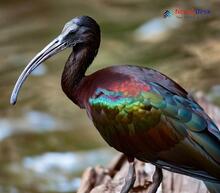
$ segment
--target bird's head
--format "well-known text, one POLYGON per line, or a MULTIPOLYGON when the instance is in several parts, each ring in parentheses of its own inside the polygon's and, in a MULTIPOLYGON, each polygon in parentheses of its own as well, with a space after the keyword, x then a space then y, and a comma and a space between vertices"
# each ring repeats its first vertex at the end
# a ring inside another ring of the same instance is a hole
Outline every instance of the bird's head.
POLYGON ((16 103, 18 94, 21 87, 24 82, 31 72, 43 62, 52 56, 67 48, 72 47, 74 51, 88 45, 92 46, 92 47, 96 53, 98 49, 100 42, 100 30, 99 26, 96 22, 95 20, 88 16, 79 16, 66 23, 60 35, 57 37, 52 41, 33 58, 26 67, 21 74, 16 83, 11 96, 10 103, 14 105, 16 103))

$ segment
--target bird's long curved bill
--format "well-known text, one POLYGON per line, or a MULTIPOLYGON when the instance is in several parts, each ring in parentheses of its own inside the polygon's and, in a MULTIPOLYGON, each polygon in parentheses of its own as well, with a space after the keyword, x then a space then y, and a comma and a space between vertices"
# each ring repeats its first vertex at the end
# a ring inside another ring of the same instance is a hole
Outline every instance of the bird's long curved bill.
POLYGON ((33 58, 25 68, 19 77, 15 85, 11 95, 10 102, 12 105, 16 104, 18 94, 24 82, 34 69, 38 67, 41 63, 57 53, 65 49, 67 46, 65 41, 63 41, 61 36, 59 36, 50 43, 41 51, 33 58))

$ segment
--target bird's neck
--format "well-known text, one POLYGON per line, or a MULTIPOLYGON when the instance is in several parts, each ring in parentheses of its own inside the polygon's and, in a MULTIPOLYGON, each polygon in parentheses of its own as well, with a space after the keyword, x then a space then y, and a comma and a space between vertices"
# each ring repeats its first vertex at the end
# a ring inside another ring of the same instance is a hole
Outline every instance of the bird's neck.
POLYGON ((77 92, 78 85, 79 85, 81 81, 84 77, 87 69, 89 67, 93 60, 96 55, 97 51, 96 49, 93 49, 89 47, 77 47, 75 48, 74 48, 66 63, 63 71, 62 78, 61 82, 62 88, 65 93, 71 100, 75 102, 74 95, 75 92, 77 92))

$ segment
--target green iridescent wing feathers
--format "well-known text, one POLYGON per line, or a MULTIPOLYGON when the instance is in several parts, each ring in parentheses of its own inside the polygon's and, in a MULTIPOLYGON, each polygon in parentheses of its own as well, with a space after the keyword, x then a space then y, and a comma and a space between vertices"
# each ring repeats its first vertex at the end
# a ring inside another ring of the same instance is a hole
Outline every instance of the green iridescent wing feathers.
MULTIPOLYGON (((122 92, 116 92, 110 91, 103 89, 97 89, 96 94, 101 96, 94 98, 90 98, 89 102, 95 109, 99 108, 117 112, 119 117, 128 117, 129 112, 135 113, 136 111, 140 113, 145 109, 149 109, 153 107, 154 109, 159 110, 166 116, 177 120, 185 124, 187 127, 189 129, 196 132, 200 132, 207 129, 208 125, 217 130, 218 130, 214 123, 209 119, 207 124, 208 115, 204 117, 203 110, 196 102, 174 94, 170 92, 156 83, 150 83, 153 91, 145 92, 140 92, 140 94, 136 96, 124 96, 122 92)), ((220 138, 217 134, 216 137, 220 138)))
POLYGON ((114 92, 103 89, 97 89, 96 95, 100 97, 90 98, 89 102, 91 105, 97 112, 104 111, 107 116, 109 116, 109 120, 114 119, 120 124, 128 125, 129 131, 131 134, 134 129, 134 125, 139 124, 139 129, 146 129, 146 127, 151 127, 158 123, 160 118, 161 112, 155 108, 153 108, 152 104, 158 104, 162 98, 150 92, 141 92, 138 96, 134 97, 128 96, 124 96, 122 92, 114 92))
POLYGON ((220 133, 217 127, 204 111, 193 99, 189 98, 185 98, 181 96, 176 95, 160 85, 156 83, 152 83, 152 87, 154 92, 163 97, 163 102, 158 105, 161 110, 166 116, 168 121, 172 122, 175 129, 180 129, 179 123, 184 126, 181 130, 184 128, 187 133, 187 137, 192 139, 195 143, 199 145, 204 152, 217 164, 220 164, 220 133), (161 104, 163 103, 167 105, 161 104))
POLYGON ((173 93, 157 83, 152 82, 148 84, 151 86, 151 90, 147 92, 141 92, 136 96, 124 96, 122 92, 114 92, 103 89, 97 89, 95 98, 90 98, 89 101, 92 107, 98 111, 104 111, 109 116, 109 120, 116 119, 118 124, 124 124, 128 125, 130 135, 131 134, 138 131, 133 128, 139 128, 139 130, 147 129, 147 127, 154 127, 160 120, 161 116, 165 116, 166 120, 172 124, 174 129, 180 134, 190 138, 205 150, 212 159, 220 164, 220 150, 219 143, 220 135, 218 129, 209 117, 204 112, 202 108, 192 99, 177 95, 173 93))
POLYGON ((197 132, 201 132, 207 128, 207 122, 204 118, 202 114, 203 110, 196 102, 178 95, 176 95, 165 88, 161 86, 156 83, 151 83, 153 91, 163 98, 160 102, 153 106, 157 108, 158 108, 168 117, 170 117, 179 121, 185 124, 189 130, 197 132))

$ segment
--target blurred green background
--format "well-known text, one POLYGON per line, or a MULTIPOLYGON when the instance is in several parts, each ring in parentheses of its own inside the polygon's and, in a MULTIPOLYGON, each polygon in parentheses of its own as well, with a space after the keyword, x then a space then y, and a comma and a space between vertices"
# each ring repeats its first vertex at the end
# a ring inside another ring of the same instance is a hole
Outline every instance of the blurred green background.
POLYGON ((192 92, 200 90, 206 93, 207 98, 220 105, 220 14, 219 10, 220 4, 218 0, 167 1, 151 0, 89 0, 85 1, 77 0, 64 0, 60 1, 50 0, 0 0, 0 193, 13 193, 74 192, 79 186, 81 173, 86 167, 98 164, 106 165, 117 152, 108 147, 87 117, 86 112, 81 110, 69 101, 61 90, 60 83, 61 73, 65 62, 71 50, 67 50, 49 60, 38 68, 25 84, 20 94, 17 105, 13 107, 9 105, 9 98, 14 84, 22 70, 32 57, 51 40, 59 34, 67 21, 78 15, 89 15, 96 19, 102 30, 102 41, 99 53, 88 73, 106 66, 121 64, 133 64, 155 68, 166 74, 192 92), (178 18, 174 16, 164 19, 163 14, 165 10, 172 10, 176 8, 185 9, 197 8, 210 10, 212 14, 185 18, 178 18))

